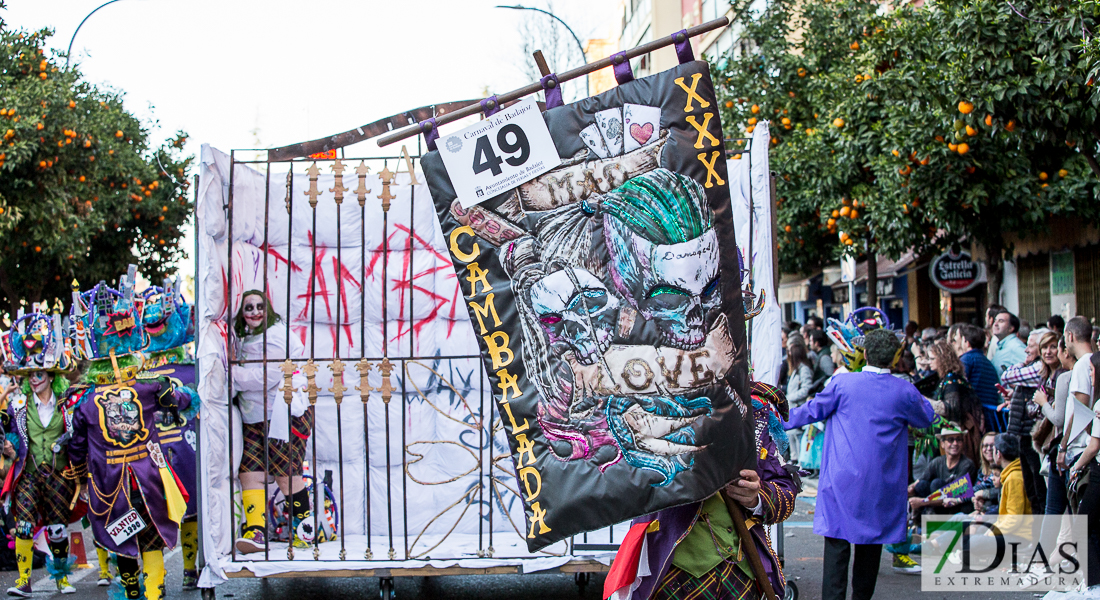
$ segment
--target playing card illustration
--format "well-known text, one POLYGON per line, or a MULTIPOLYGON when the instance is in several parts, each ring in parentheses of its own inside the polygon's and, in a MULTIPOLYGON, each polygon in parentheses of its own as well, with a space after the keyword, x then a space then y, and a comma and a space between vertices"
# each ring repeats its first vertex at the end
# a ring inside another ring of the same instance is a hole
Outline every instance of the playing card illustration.
POLYGON ((624 111, 625 123, 624 152, 630 152, 650 143, 658 138, 661 113, 661 108, 636 104, 625 104, 624 111))
POLYGON ((599 130, 602 135, 608 152, 610 156, 617 156, 623 153, 624 132, 622 112, 622 108, 611 108, 596 113, 596 119, 599 130))
POLYGON ((580 137, 585 144, 594 154, 600 158, 608 158, 610 154, 598 127, 595 123, 584 128, 580 133, 580 137))

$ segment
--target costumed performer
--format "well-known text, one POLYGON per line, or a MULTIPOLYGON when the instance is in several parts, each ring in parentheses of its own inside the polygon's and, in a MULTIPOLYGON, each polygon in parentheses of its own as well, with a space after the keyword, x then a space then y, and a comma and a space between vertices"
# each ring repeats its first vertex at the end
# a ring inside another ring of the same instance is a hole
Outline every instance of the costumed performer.
POLYGON ((784 462, 781 455, 787 443, 781 420, 787 418, 787 403, 782 390, 759 382, 752 382, 757 458, 757 470, 741 470, 739 479, 725 488, 725 494, 748 513, 745 524, 752 539, 749 551, 744 547, 721 491, 703 501, 667 509, 635 519, 615 559, 605 584, 604 597, 619 600, 706 598, 715 600, 736 599, 750 600, 765 597, 752 571, 747 552, 758 552, 772 590, 781 597, 786 584, 780 561, 772 549, 765 526, 783 521, 792 514, 797 494, 802 491, 797 468, 784 462))
POLYGON ((15 462, 4 483, 3 499, 6 504, 14 499, 15 543, 19 577, 7 592, 9 596, 30 597, 32 593, 30 577, 32 568, 34 535, 40 523, 46 527, 47 543, 52 556, 46 568, 63 595, 77 592, 68 580, 75 559, 69 555, 68 527, 81 473, 70 468, 67 451, 73 431, 73 405, 66 403, 69 380, 63 375, 74 367, 71 352, 67 350, 59 304, 51 315, 35 310, 18 318, 10 331, 2 334, 4 371, 14 375, 23 375, 22 394, 11 394, 8 411, 16 453, 15 462))
POLYGON ((180 539, 183 561, 183 589, 197 589, 198 575, 196 567, 198 547, 198 504, 196 446, 200 404, 197 395, 194 361, 188 354, 185 346, 194 340, 194 314, 191 306, 181 296, 178 279, 172 280, 166 279, 163 287, 151 286, 142 291, 143 307, 142 323, 150 342, 145 351, 145 373, 170 378, 174 387, 186 387, 196 392, 186 410, 175 410, 158 405, 153 419, 159 433, 161 446, 174 472, 187 491, 187 508, 180 529, 180 539))
POLYGON ((867 600, 873 596, 883 544, 903 543, 906 538, 907 504, 907 461, 908 427, 929 427, 935 416, 932 406, 911 383, 891 375, 892 365, 900 358, 901 343, 895 333, 881 327, 867 332, 861 341, 866 364, 860 372, 835 375, 822 392, 802 406, 795 409, 786 425, 788 429, 824 420, 826 424, 821 476, 813 531, 825 538, 822 590, 823 600, 842 600, 846 597, 851 544, 856 545, 852 574, 853 600, 867 600))
POLYGON ((293 402, 288 408, 279 389, 284 375, 277 363, 286 359, 294 359, 303 357, 303 348, 299 339, 289 334, 287 326, 273 309, 266 294, 255 289, 244 292, 233 328, 235 355, 231 360, 247 361, 232 367, 232 387, 243 421, 243 452, 239 471, 245 520, 241 537, 235 543, 237 551, 245 554, 265 551, 267 543, 265 483, 270 475, 289 502, 291 517, 291 544, 299 548, 309 547, 314 537, 309 494, 302 477, 306 446, 313 427, 314 409, 305 402, 293 402), (265 377, 265 358, 273 364, 267 364, 265 377), (265 461, 265 441, 268 453, 265 461))
POLYGON ((144 358, 140 351, 148 345, 148 338, 142 326, 142 302, 134 299, 135 266, 131 265, 115 290, 101 282, 84 295, 74 290, 70 336, 76 354, 91 361, 83 383, 72 395, 78 398, 68 457, 74 470, 88 473, 89 517, 97 545, 117 554, 120 591, 127 600, 143 598, 157 600, 164 596, 163 549, 174 547, 187 505, 186 491, 166 459, 154 421, 157 411, 187 410, 195 396, 187 387, 175 387, 169 378, 142 372, 144 358), (139 576, 139 555, 143 569, 144 583, 139 576))

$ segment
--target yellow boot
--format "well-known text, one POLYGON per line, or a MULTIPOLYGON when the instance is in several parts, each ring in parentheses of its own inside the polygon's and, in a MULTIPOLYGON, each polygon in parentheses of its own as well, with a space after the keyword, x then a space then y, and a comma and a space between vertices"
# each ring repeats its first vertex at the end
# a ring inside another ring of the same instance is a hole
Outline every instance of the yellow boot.
POLYGON ((109 586, 112 578, 110 571, 109 554, 107 550, 97 545, 96 550, 99 563, 99 576, 97 584, 98 586, 103 587, 109 586))
POLYGON ((30 597, 32 593, 30 579, 33 555, 33 539, 23 539, 17 537, 15 545, 19 577, 13 586, 6 591, 9 596, 22 597, 30 597))
POLYGON ((157 550, 142 553, 143 570, 145 575, 145 600, 161 600, 164 596, 165 589, 164 587, 165 573, 162 550, 157 550))
POLYGON ((198 525, 196 520, 182 522, 180 533, 184 567, 183 578, 183 589, 197 589, 198 574, 196 570, 198 545, 197 541, 198 525))

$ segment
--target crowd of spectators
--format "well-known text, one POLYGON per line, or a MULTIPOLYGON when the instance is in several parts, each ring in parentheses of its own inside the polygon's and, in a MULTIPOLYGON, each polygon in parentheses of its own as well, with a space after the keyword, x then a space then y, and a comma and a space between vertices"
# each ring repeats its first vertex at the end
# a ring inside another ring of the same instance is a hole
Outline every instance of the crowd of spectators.
MULTIPOLYGON (((891 373, 912 383, 938 415, 930 428, 909 430, 909 502, 911 533, 919 533, 922 514, 992 515, 1006 528, 1015 515, 1034 514, 1060 515, 1068 511, 1088 516, 1088 585, 1100 584, 1100 485, 1086 486, 1081 481, 1100 482, 1100 413, 1100 389, 1097 329, 1086 317, 1076 316, 1067 321, 1057 314, 1036 328, 997 304, 987 309, 985 327, 969 324, 921 328, 915 321, 906 325, 902 352, 891 373), (939 493, 946 485, 965 477, 974 494, 961 502, 939 493)), ((789 322, 783 330, 786 359, 779 378, 793 409, 813 398, 834 374, 846 372, 837 349, 831 345, 820 318, 810 317, 805 325, 789 322)), ((821 433, 806 427, 789 431, 791 460, 814 472, 819 466, 812 439, 821 433)), ((902 544, 890 544, 885 547, 895 554, 895 571, 919 574, 920 566, 907 555, 921 550, 918 536, 902 544)), ((1051 540, 1060 533, 1042 531, 1043 536, 1051 540)))

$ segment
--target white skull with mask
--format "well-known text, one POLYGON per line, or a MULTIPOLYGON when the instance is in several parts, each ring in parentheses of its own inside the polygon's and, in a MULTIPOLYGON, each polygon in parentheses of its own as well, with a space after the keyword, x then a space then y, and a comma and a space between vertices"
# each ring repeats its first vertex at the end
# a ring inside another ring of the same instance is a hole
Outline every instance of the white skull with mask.
POLYGON ((547 275, 532 286, 530 292, 531 305, 537 316, 540 325, 547 335, 552 345, 564 344, 572 350, 578 362, 587 365, 594 364, 600 355, 609 347, 616 321, 620 302, 607 288, 605 284, 585 269, 577 268, 567 268, 547 275))
POLYGON ((604 232, 611 259, 609 267, 614 285, 642 316, 656 324, 664 344, 681 349, 695 349, 701 347, 720 307, 719 248, 703 189, 696 181, 664 169, 658 169, 632 179, 604 198, 604 232))

